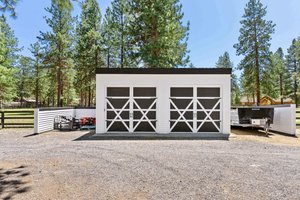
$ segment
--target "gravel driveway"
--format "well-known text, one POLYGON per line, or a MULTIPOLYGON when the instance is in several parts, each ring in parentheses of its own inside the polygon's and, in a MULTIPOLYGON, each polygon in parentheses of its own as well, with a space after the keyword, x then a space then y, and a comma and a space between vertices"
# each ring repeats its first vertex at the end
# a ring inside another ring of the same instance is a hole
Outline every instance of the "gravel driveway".
POLYGON ((55 132, 32 136, 27 136, 33 131, 30 129, 8 129, 0 131, 0 198, 5 199, 102 199, 173 199, 300 199, 300 147, 274 145, 260 142, 242 141, 145 141, 93 141, 85 140, 73 141, 87 132, 55 132))

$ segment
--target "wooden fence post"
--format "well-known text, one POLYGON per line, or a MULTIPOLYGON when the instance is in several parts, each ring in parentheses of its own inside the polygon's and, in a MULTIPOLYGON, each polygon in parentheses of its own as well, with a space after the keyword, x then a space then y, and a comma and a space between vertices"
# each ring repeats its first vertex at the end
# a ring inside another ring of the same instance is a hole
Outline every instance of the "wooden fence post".
POLYGON ((1 124, 3 130, 4 128, 4 119, 5 121, 4 115, 4 111, 2 111, 1 114, 1 124))

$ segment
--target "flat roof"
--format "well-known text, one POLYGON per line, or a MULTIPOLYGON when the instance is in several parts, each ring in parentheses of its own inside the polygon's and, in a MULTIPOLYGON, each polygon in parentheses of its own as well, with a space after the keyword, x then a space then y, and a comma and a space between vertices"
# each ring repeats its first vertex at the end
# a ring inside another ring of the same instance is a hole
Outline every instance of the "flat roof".
POLYGON ((231 68, 97 68, 96 70, 96 74, 231 74, 232 70, 231 68))

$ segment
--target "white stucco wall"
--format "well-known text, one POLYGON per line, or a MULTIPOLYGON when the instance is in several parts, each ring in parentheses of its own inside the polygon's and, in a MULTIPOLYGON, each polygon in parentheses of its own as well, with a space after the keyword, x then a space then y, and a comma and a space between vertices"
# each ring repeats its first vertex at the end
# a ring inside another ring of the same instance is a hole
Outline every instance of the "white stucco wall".
POLYGON ((157 133, 170 133, 170 127, 169 123, 170 117, 170 104, 169 106, 170 88, 173 87, 220 87, 220 91, 222 100, 220 110, 221 108, 221 133, 230 134, 230 123, 231 91, 231 78, 230 74, 173 74, 175 75, 169 74, 96 74, 96 118, 97 120, 96 133, 105 133, 105 107, 106 87, 156 87, 157 91, 157 133))

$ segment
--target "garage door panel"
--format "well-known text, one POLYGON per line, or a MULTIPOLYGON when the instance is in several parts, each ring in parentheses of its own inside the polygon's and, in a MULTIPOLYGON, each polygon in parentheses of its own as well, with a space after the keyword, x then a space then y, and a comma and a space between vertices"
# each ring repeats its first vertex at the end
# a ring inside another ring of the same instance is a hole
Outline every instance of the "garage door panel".
POLYGON ((220 120, 220 112, 219 111, 215 111, 211 113, 210 117, 214 120, 220 120))
POLYGON ((148 131, 155 132, 156 130, 156 88, 154 87, 107 87, 106 109, 106 120, 107 118, 106 128, 108 132, 118 132, 116 131, 125 132, 143 132, 141 131, 150 132, 148 131))
MULTIPOLYGON (((192 127, 193 127, 193 122, 178 122, 174 128, 173 127, 172 132, 193 132, 190 127, 192 127), (189 128, 188 123, 190 126, 189 128)), ((175 122, 171 122, 171 126, 172 128, 175 122)))
POLYGON ((188 87, 188 88, 183 87, 181 88, 171 88, 170 94, 171 92, 171 97, 193 97, 193 89, 192 87, 188 87))
MULTIPOLYGON (((185 119, 190 120, 194 119, 193 118, 193 111, 186 111, 183 115, 185 119)), ((176 111, 171 111, 171 119, 174 120, 178 119, 180 116, 180 114, 176 111)))
MULTIPOLYGON (((214 124, 214 123, 210 122, 205 122, 198 131, 199 132, 219 132, 218 127, 220 130, 220 122, 215 122, 216 126, 217 124, 217 128, 214 124)), ((197 124, 199 127, 201 123, 198 122, 197 124)))
POLYGON ((107 96, 110 97, 129 97, 130 90, 129 87, 108 87, 107 90, 107 96))
POLYGON ((203 111, 198 111, 197 114, 197 119, 200 120, 204 120, 206 117, 207 116, 205 112, 203 111))
POLYGON ((196 133, 203 132, 220 132, 220 124, 221 114, 220 110, 221 106, 220 88, 216 87, 198 87, 190 88, 171 88, 170 105, 170 126, 171 132, 192 132, 196 133))
MULTIPOLYGON (((214 106, 218 103, 219 99, 200 99, 198 100, 200 104, 205 108, 203 109, 211 109, 215 107, 214 106)), ((220 109, 220 104, 218 104, 215 108, 216 109, 220 109)), ((201 107, 198 103, 197 105, 197 109, 201 109, 201 107)))
POLYGON ((128 99, 116 99, 108 98, 109 102, 108 104, 107 102, 107 108, 110 109, 120 109, 124 107, 124 105, 126 110, 127 109, 129 109, 129 106, 128 99), (126 107, 125 104, 126 104, 127 104, 126 107))
MULTIPOLYGON (((133 119, 141 119, 143 117, 143 113, 139 111, 134 111, 133 114, 133 119)), ((156 119, 156 111, 149 111, 145 116, 149 119, 156 119)))
POLYGON ((112 125, 111 123, 113 122, 107 122, 107 127, 111 126, 110 127, 108 130, 108 131, 115 132, 128 132, 128 128, 126 127, 129 127, 129 122, 126 122, 123 123, 119 121, 114 122, 112 125), (125 123, 125 126, 124 124, 125 123))
POLYGON ((220 88, 197 88, 197 97, 220 97, 220 88))
MULTIPOLYGON (((119 114, 122 119, 129 119, 130 116, 130 112, 128 111, 123 111, 119 114)), ((117 115, 114 111, 107 111, 107 119, 114 119, 117 115)))
MULTIPOLYGON (((135 99, 135 103, 136 102, 133 107, 134 109, 138 109, 140 107, 142 109, 147 109, 153 104, 155 99, 135 99)), ((155 104, 150 108, 152 109, 156 109, 156 104, 155 104)))
POLYGON ((154 87, 155 88, 151 87, 137 87, 133 89, 134 91, 134 92, 133 96, 138 97, 156 97, 156 88, 154 87))
MULTIPOLYGON (((140 122, 138 125, 137 124, 139 122, 134 122, 133 125, 134 123, 134 127, 136 127, 135 132, 153 132, 155 131, 151 125, 149 125, 151 124, 147 122, 140 122), (137 125, 137 127, 135 126, 137 125)), ((156 122, 151 122, 151 123, 154 127, 156 127, 156 122)))
POLYGON ((192 100, 192 99, 172 99, 173 104, 170 104, 170 108, 172 109, 176 109, 175 108, 176 105, 177 109, 184 109, 188 108, 189 109, 193 109, 193 104, 191 104, 192 100), (173 105, 174 103, 175 105, 175 106, 173 105))

